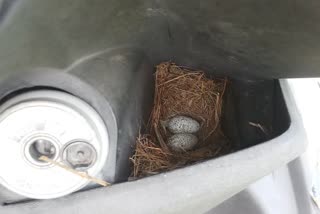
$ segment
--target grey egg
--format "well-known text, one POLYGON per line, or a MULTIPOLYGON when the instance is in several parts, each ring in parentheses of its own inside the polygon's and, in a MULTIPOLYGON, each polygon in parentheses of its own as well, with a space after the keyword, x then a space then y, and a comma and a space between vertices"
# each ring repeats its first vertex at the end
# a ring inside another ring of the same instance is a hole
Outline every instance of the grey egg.
POLYGON ((200 123, 195 120, 189 117, 183 116, 175 116, 168 121, 167 125, 168 129, 170 132, 175 134, 180 133, 195 133, 199 131, 200 129, 200 123))
POLYGON ((172 136, 168 139, 168 146, 174 151, 179 152, 188 151, 194 148, 198 141, 198 139, 195 135, 186 133, 182 133, 184 134, 176 134, 172 136))

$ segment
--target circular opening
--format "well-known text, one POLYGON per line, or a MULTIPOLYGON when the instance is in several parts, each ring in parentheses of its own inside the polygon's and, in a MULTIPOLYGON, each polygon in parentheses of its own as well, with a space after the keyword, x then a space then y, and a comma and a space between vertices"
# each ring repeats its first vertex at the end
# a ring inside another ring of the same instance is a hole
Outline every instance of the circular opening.
POLYGON ((40 160, 38 159, 42 156, 45 156, 51 160, 55 160, 59 157, 60 151, 59 141, 53 137, 51 136, 46 135, 42 133, 43 134, 37 134, 30 137, 24 140, 23 141, 23 152, 25 160, 31 164, 32 164, 32 166, 43 168, 44 167, 52 166, 52 163, 40 160))
POLYGON ((55 146, 51 141, 44 139, 36 139, 38 140, 34 140, 30 145, 29 150, 30 155, 36 162, 40 162, 42 163, 45 162, 38 159, 42 156, 45 156, 49 158, 49 159, 53 159, 56 156, 57 150, 55 146))

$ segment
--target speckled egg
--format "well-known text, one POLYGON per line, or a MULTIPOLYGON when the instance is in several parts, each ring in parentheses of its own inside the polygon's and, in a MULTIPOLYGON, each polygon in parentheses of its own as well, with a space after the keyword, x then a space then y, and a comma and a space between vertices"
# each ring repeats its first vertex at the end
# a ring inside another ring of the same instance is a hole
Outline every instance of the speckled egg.
POLYGON ((175 134, 182 133, 195 133, 199 131, 200 129, 200 123, 190 117, 184 116, 175 116, 168 121, 167 127, 170 132, 175 134))
POLYGON ((184 134, 176 134, 172 136, 168 139, 168 146, 174 151, 179 152, 188 151, 194 148, 198 141, 198 139, 195 135, 186 133, 182 133, 184 134))

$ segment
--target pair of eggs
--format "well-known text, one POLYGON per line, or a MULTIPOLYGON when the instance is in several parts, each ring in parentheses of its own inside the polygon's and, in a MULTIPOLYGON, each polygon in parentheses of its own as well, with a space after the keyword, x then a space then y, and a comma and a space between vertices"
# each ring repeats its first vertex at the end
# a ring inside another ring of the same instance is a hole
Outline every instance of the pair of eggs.
POLYGON ((168 145, 173 151, 180 152, 191 150, 197 143, 198 142, 198 138, 193 134, 197 133, 200 129, 200 123, 192 118, 185 116, 176 116, 172 118, 167 122, 166 126, 169 131, 174 134, 168 140, 168 145))

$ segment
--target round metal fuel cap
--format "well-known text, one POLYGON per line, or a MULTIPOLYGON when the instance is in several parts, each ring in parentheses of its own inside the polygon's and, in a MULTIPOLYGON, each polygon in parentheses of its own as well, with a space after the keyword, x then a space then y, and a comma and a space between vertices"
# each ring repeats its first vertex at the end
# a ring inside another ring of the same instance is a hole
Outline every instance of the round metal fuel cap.
POLYGON ((95 110, 89 105, 81 99, 67 93, 53 90, 39 90, 28 92, 15 96, 3 103, 0 107, 0 184, 12 191, 19 194, 30 198, 43 199, 55 198, 69 194, 84 187, 89 181, 51 163, 45 162, 38 159, 42 156, 45 156, 55 161, 63 163, 77 170, 86 172, 91 176, 97 176, 103 167, 107 159, 109 144, 107 129, 103 121, 95 110))

